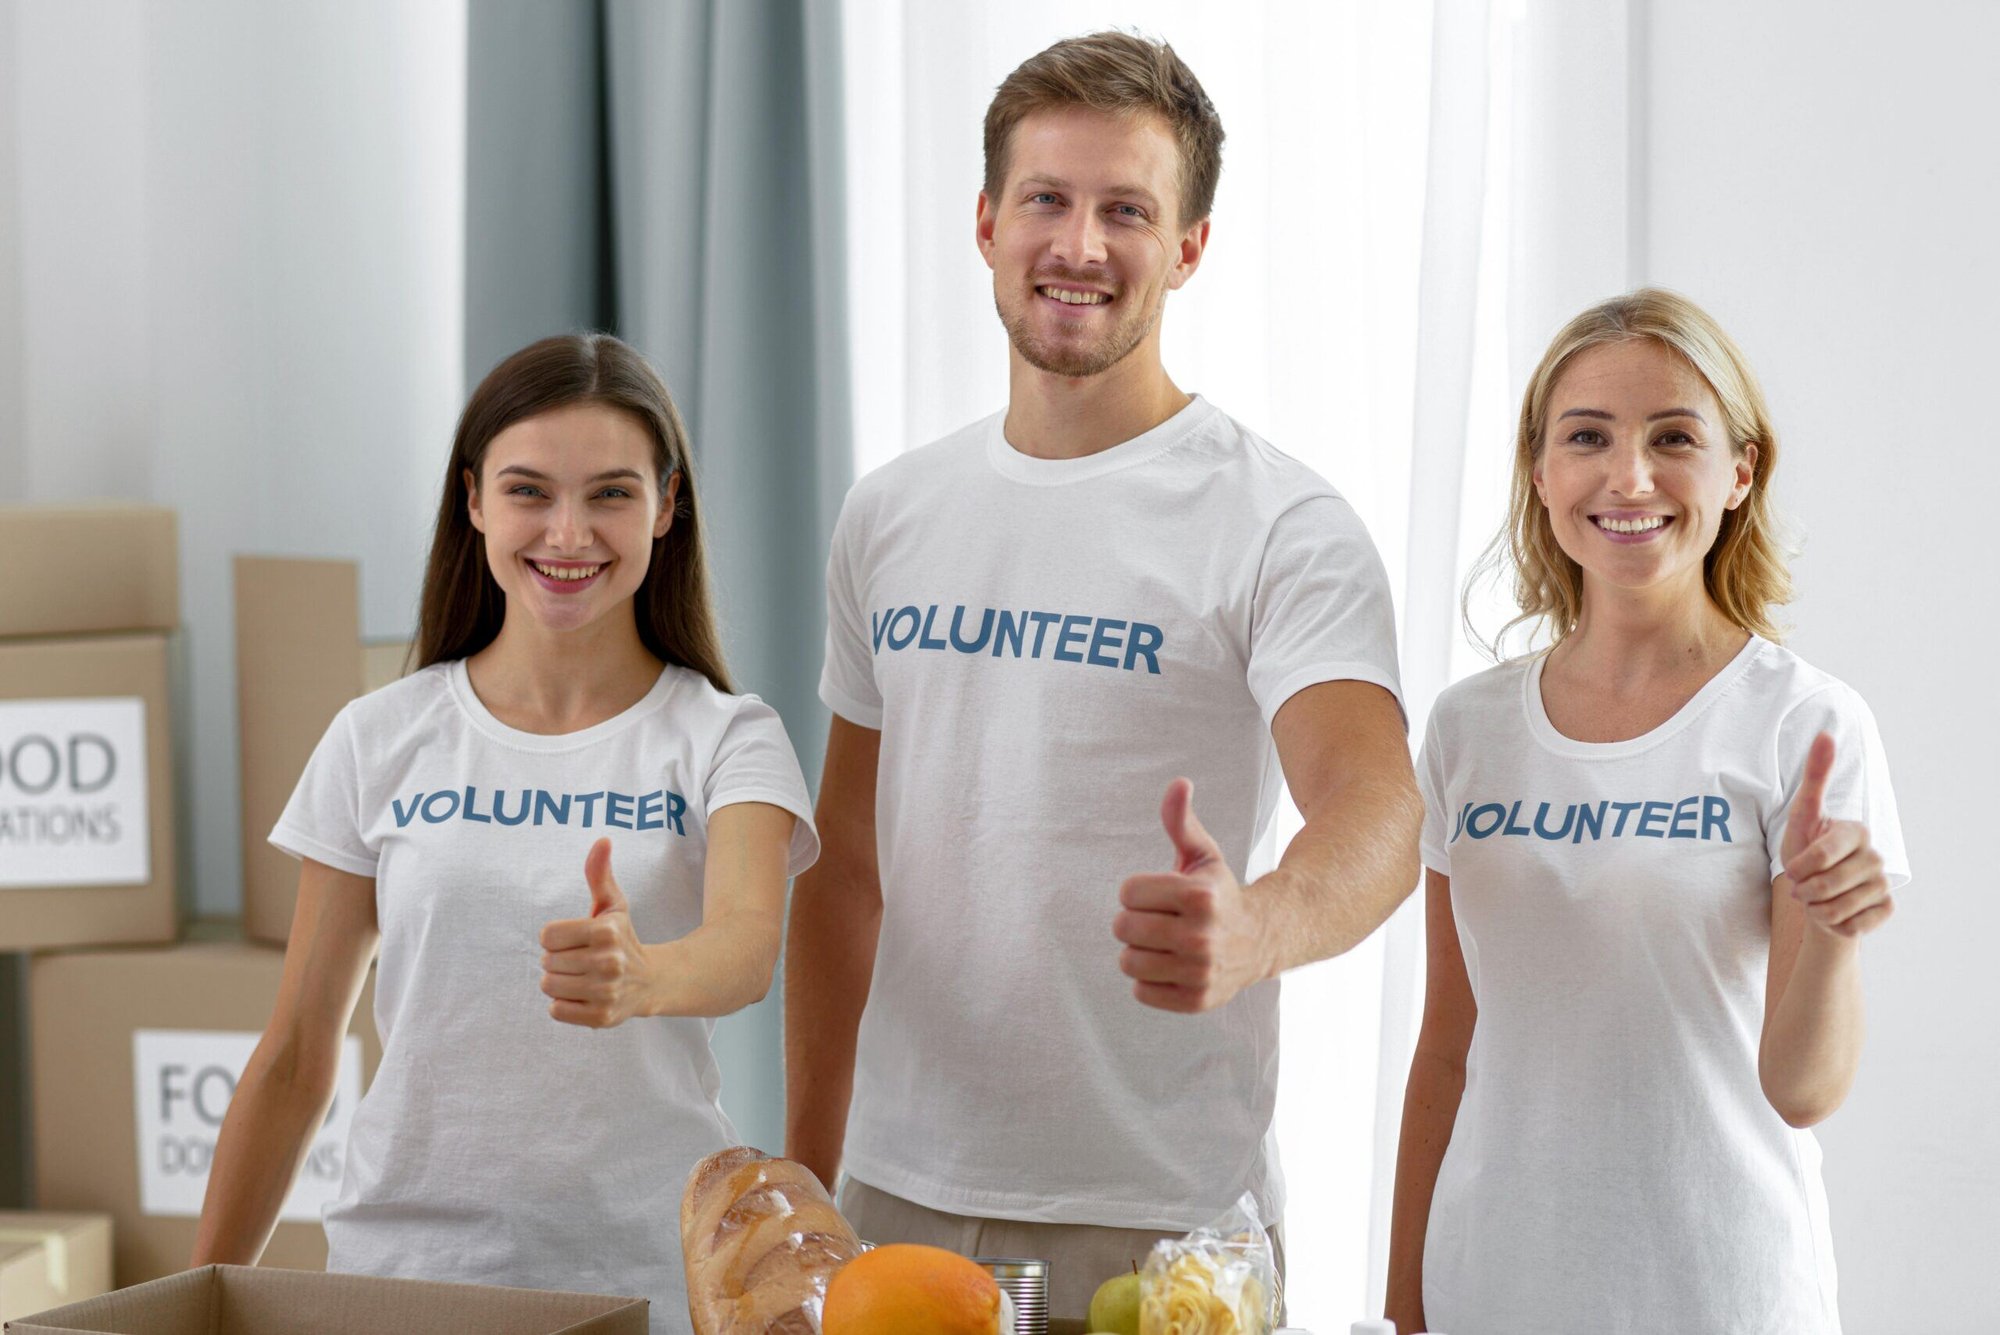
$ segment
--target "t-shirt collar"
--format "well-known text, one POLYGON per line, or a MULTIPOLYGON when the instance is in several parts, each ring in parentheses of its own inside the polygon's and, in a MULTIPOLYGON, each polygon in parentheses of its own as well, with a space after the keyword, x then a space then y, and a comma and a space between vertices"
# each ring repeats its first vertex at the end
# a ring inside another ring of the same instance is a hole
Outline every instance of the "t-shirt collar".
POLYGON ((494 740, 519 751, 554 753, 582 749, 626 729, 663 706, 680 676, 671 665, 664 667, 648 692, 625 710, 585 729, 563 734, 537 734, 515 729, 493 715, 471 686, 465 659, 452 661, 447 676, 452 698, 476 729, 494 740))
POLYGON ((1005 412, 995 415, 987 424, 986 454, 995 471, 1012 480, 1032 485, 1055 486, 1083 481, 1150 460, 1179 444, 1216 414, 1217 409, 1199 395, 1192 395, 1188 404, 1170 418, 1138 436, 1101 451, 1078 458, 1044 459, 1024 454, 1008 442, 1004 434, 1005 412))

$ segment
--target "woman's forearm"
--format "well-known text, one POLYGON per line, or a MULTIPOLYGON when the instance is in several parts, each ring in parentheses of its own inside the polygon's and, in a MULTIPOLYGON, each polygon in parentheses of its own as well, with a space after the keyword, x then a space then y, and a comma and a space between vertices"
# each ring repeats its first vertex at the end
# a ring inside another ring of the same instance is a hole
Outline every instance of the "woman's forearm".
POLYGON ((1770 1000, 1771 1010, 1758 1054, 1760 1082, 1771 1105, 1794 1127, 1813 1126, 1837 1109, 1850 1091, 1858 1066, 1864 1031, 1863 1000, 1856 939, 1837 935, 1807 923, 1782 996, 1770 1000))
POLYGON ((1438 1173, 1451 1136, 1464 1087, 1465 1067, 1419 1049, 1414 1059, 1406 1090, 1395 1176, 1385 1316, 1405 1335, 1425 1329, 1422 1293, 1422 1260, 1432 1198, 1438 1173))
POLYGON ((683 938, 647 947, 655 983, 647 1010, 651 1015, 713 1017, 729 1014, 763 999, 770 990, 782 942, 782 923, 777 917, 752 910, 723 915, 705 923, 683 938))
POLYGON ((255 1265, 274 1230, 287 1195, 334 1095, 334 1076, 316 1080, 282 1057, 272 1058, 260 1044, 232 1096, 216 1144, 190 1265, 255 1265))

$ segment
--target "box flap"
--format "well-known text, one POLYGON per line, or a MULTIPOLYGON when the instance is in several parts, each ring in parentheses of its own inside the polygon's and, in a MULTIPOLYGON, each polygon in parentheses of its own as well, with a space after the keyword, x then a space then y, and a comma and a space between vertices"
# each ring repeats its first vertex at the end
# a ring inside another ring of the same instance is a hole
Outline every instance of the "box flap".
POLYGON ((6 1325, 6 1335, 44 1335, 48 1332, 88 1332, 92 1335, 381 1335, 414 1331, 444 1335, 648 1335, 648 1303, 642 1299, 259 1268, 212 1266, 181 1273, 6 1325))

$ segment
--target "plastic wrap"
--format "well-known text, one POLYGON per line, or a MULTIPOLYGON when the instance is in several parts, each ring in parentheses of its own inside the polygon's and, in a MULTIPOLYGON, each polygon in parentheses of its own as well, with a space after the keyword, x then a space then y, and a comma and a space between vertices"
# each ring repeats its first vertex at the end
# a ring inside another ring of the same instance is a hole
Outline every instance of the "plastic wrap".
POLYGON ((681 1234, 691 1318, 696 1335, 820 1335, 826 1290, 835 1272, 861 1252, 860 1242, 815 1175, 802 1165, 739 1146, 710 1156, 696 1165, 687 1182, 681 1206, 681 1234))
POLYGON ((1280 1305, 1276 1268, 1270 1241, 1251 1195, 1246 1192, 1229 1212, 1183 1238, 1156 1243, 1141 1272, 1140 1335, 1272 1335, 1280 1305))

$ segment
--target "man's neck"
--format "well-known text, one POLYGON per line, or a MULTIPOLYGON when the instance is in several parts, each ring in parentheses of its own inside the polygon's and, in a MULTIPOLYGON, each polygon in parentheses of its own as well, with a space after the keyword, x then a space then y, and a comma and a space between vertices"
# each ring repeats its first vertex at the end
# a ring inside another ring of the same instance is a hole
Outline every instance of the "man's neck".
POLYGON ((1039 370, 1010 350, 1010 399, 1003 430, 1007 442, 1020 453, 1042 459, 1068 459, 1090 456, 1146 433, 1183 409, 1192 400, 1171 381, 1159 360, 1156 346, 1136 348, 1116 365, 1093 377, 1069 378, 1039 370))

